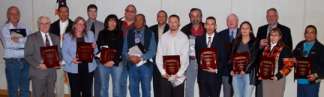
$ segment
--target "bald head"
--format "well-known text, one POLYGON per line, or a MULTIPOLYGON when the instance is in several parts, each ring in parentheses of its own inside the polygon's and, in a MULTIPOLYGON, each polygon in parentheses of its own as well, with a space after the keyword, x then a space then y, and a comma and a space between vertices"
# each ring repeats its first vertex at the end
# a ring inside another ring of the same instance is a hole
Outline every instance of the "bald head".
POLYGON ((227 21, 226 21, 228 28, 233 29, 238 28, 238 24, 239 20, 236 14, 232 13, 227 16, 227 21))

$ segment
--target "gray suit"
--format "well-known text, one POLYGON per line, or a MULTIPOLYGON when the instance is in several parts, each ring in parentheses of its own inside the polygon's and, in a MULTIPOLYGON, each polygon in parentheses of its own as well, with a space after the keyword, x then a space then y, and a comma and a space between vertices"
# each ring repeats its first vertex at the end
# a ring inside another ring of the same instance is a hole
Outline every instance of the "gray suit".
MULTIPOLYGON (((42 59, 40 53, 40 47, 43 47, 45 43, 44 42, 42 37, 41 32, 35 32, 27 37, 27 39, 25 49, 25 58, 28 63, 30 66, 30 71, 29 69, 30 74, 30 78, 32 83, 32 96, 35 97, 55 97, 54 88, 55 90, 56 73, 56 69, 52 68, 48 68, 47 70, 42 70, 38 68, 39 64, 43 63, 42 62, 42 59)), ((60 53, 59 43, 60 45, 60 38, 57 36, 53 34, 49 33, 49 36, 51 40, 53 45, 58 45, 58 49, 60 53)))
POLYGON ((95 21, 91 21, 89 18, 86 22, 87 26, 87 30, 90 31, 92 25, 94 22, 95 28, 95 33, 94 31, 95 35, 94 33, 95 37, 96 41, 100 31, 104 29, 104 23, 101 22, 97 20, 95 21))

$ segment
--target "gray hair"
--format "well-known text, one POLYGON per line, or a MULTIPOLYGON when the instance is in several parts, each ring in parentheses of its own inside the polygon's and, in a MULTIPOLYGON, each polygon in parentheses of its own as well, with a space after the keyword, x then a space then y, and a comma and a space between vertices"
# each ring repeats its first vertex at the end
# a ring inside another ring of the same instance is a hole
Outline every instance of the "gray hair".
POLYGON ((48 20, 49 23, 51 23, 51 21, 49 17, 45 16, 40 16, 37 20, 38 29, 40 27, 40 23, 42 19, 44 19, 48 20))
POLYGON ((237 21, 239 21, 239 20, 238 16, 234 13, 232 13, 228 15, 226 20, 230 19, 228 18, 232 16, 236 18, 237 21))

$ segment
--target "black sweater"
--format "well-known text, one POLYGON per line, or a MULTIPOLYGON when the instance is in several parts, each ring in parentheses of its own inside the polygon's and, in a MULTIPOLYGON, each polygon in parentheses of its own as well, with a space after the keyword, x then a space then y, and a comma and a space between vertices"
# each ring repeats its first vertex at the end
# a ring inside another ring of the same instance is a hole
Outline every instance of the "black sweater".
POLYGON ((98 50, 99 52, 101 51, 101 47, 107 45, 110 47, 108 48, 113 48, 117 50, 117 56, 118 56, 114 61, 116 64, 114 65, 118 65, 118 64, 121 60, 121 57, 123 45, 123 37, 120 32, 116 30, 110 31, 106 29, 105 29, 101 31, 100 30, 98 37, 97 42, 96 40, 98 50))

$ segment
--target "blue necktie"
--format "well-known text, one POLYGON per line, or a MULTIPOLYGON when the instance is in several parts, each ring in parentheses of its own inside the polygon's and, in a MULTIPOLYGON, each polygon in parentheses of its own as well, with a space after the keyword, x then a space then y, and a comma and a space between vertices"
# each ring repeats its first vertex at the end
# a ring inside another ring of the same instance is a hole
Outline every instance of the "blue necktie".
POLYGON ((232 30, 230 33, 230 40, 231 42, 234 38, 234 32, 232 30))

